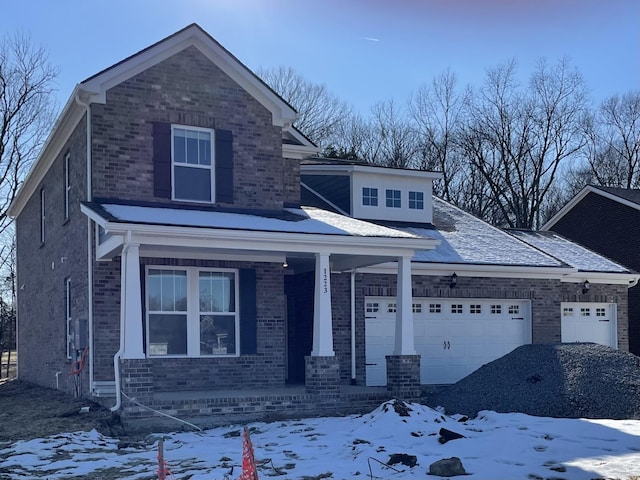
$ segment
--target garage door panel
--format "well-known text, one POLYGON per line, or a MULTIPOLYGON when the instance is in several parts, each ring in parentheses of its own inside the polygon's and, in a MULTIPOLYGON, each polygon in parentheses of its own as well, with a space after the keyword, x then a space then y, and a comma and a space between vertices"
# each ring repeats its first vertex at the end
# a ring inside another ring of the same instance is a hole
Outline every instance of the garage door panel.
MULTIPOLYGON (((421 356, 421 382, 425 384, 454 383, 483 365, 509 352, 514 348, 530 341, 530 321, 525 319, 525 312, 529 312, 528 301, 477 300, 467 299, 421 299, 414 299, 414 336, 416 352, 421 356), (511 318, 517 314, 523 318, 517 322, 511 318)), ((372 332, 379 333, 367 327, 367 358, 373 357, 369 354, 369 342, 372 346, 386 343, 387 347, 386 353, 379 352, 381 360, 385 365, 383 374, 379 369, 377 374, 385 377, 377 381, 386 382, 386 362, 383 356, 392 352, 395 329, 395 312, 382 311, 378 316, 378 320, 389 325, 387 337, 379 341, 370 338, 372 332)), ((392 302, 387 299, 372 297, 366 301, 377 301, 380 305, 385 306, 392 302)), ((369 377, 370 368, 367 366, 367 384, 371 385, 369 377)))
POLYGON ((566 343, 581 342, 592 342, 617 348, 616 330, 616 314, 617 308, 616 304, 599 303, 591 302, 563 302, 561 306, 561 340, 566 343))

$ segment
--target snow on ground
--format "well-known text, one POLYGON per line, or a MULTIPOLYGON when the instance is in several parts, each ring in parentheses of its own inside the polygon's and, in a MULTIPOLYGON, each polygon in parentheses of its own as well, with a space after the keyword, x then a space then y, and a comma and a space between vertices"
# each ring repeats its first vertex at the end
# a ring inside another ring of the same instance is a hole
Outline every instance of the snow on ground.
MULTIPOLYGON (((558 419, 483 411, 475 419, 462 422, 422 405, 387 402, 367 415, 248 424, 261 478, 278 477, 284 479, 364 479, 425 478, 430 464, 440 459, 455 456, 460 458, 469 475, 462 478, 477 479, 635 479, 640 475, 640 420, 606 420, 558 419), (402 464, 393 465, 393 469, 384 465, 395 452, 417 456, 417 465, 411 468, 402 464), (439 443, 439 431, 443 427, 466 436, 443 444, 439 443)), ((103 436, 95 431, 63 434, 45 438, 0 445, 0 477, 10 479, 41 478, 44 473, 49 480, 70 478, 157 479, 157 438, 164 438, 164 455, 174 478, 196 480, 237 479, 241 473, 242 451, 242 426, 234 425, 200 432, 154 435, 155 441, 130 445, 119 444, 118 440, 103 436)))

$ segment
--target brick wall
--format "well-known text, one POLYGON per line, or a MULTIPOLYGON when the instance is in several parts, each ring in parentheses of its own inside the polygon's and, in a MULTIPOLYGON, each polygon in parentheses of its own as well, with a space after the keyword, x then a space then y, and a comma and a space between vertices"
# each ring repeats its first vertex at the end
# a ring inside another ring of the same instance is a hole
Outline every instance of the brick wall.
POLYGON ((234 207, 273 209, 282 208, 285 199, 300 197, 289 184, 287 194, 283 190, 283 169, 281 128, 272 125, 271 113, 192 46, 109 90, 106 105, 94 104, 92 108, 93 193, 95 197, 164 202, 171 200, 154 197, 153 189, 152 136, 152 122, 164 122, 208 128, 231 130, 233 134, 234 174, 234 207))
MULTIPOLYGON (((86 121, 83 117, 55 160, 36 191, 16 220, 17 255, 18 349, 19 375, 21 379, 50 387, 56 387, 56 372, 63 372, 57 376, 60 390, 73 391, 73 378, 68 374, 72 361, 67 359, 66 342, 66 292, 65 279, 71 279, 71 314, 73 318, 88 319, 87 280, 87 218, 80 211, 79 201, 86 199, 86 121), (70 153, 71 205, 69 220, 64 219, 64 156, 70 153), (45 242, 41 244, 40 229, 40 189, 45 190, 46 234, 45 242)), ((88 386, 88 367, 83 373, 84 387, 88 386)))

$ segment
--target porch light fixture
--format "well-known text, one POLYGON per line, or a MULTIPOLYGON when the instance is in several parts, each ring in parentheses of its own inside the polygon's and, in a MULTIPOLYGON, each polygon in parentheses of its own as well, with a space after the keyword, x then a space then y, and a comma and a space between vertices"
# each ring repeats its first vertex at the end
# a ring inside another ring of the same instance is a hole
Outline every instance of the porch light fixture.
POLYGON ((457 274, 454 272, 451 277, 451 281, 449 287, 451 289, 455 288, 457 285, 457 274))
POLYGON ((282 267, 286 269, 287 267, 288 269, 288 264, 286 260, 285 260, 282 265, 282 267))
POLYGON ((590 285, 588 281, 589 280, 585 280, 583 285, 582 292, 583 295, 588 293, 590 289, 590 285))

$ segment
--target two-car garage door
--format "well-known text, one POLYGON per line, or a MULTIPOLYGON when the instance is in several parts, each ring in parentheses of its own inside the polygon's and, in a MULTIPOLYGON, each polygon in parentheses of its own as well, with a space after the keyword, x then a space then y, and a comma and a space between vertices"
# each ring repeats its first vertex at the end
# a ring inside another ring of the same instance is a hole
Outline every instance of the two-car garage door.
MULTIPOLYGON (((440 384, 455 383, 481 366, 502 356, 519 346, 531 342, 530 303, 525 300, 449 299, 413 298, 414 333, 416 353, 421 355, 421 384, 440 384)), ((395 297, 367 297, 365 301, 366 337, 366 384, 372 386, 386 384, 386 363, 385 356, 393 353, 396 310, 395 297)))

